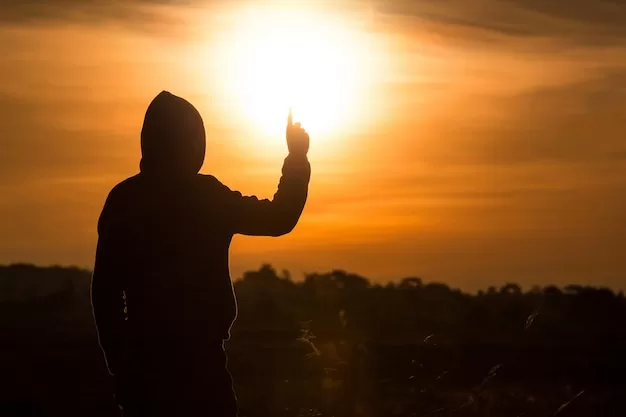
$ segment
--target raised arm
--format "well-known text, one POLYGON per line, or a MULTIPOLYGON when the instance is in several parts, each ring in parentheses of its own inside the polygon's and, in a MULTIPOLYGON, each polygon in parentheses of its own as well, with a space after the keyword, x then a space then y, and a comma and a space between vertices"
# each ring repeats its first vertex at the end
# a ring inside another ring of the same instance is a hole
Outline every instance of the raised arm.
POLYGON ((299 123, 293 124, 291 110, 289 114, 286 134, 289 153, 283 164, 282 174, 277 191, 271 201, 266 199, 262 200, 252 196, 243 196, 238 192, 228 190, 229 214, 234 233, 261 236, 279 236, 289 233, 296 225, 304 208, 306 202, 311 171, 307 155, 309 147, 309 136, 299 123))

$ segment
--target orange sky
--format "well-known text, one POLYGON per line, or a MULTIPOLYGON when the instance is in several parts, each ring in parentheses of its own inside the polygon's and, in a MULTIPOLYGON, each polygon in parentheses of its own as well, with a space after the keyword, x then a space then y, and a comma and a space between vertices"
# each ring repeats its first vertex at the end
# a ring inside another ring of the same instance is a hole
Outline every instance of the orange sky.
POLYGON ((95 246, 97 217, 110 187, 138 171, 140 130, 145 107, 158 92, 165 89, 191 100, 202 112, 208 135, 207 156, 202 172, 214 174, 233 189, 267 198, 273 195, 286 149, 272 128, 284 124, 279 94, 274 96, 273 64, 281 53, 246 61, 231 46, 259 40, 262 46, 279 42, 263 33, 291 16, 305 34, 315 30, 304 42, 292 83, 310 88, 297 97, 303 123, 313 135, 310 156, 313 169, 310 198, 298 228, 290 235, 279 239, 236 237, 232 249, 233 278, 265 261, 299 274, 340 267, 379 280, 415 275, 471 290, 514 280, 524 285, 586 283, 626 289, 626 6, 591 0, 575 0, 562 7, 556 0, 344 1, 256 2, 199 0, 187 2, 139 0, 110 2, 67 0, 61 3, 41 0, 22 5, 4 6, 0 12, 0 78, 0 190, 0 262, 26 261, 41 264, 75 264, 91 268, 95 246), (265 24, 255 33, 249 19, 265 24), (325 83, 308 85, 307 76, 325 83))

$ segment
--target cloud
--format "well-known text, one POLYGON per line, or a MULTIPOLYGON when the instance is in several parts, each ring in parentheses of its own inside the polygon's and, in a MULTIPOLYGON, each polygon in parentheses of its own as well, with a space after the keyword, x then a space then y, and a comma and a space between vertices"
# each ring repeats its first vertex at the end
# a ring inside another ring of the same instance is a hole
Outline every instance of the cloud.
POLYGON ((19 23, 39 21, 84 19, 97 21, 118 18, 143 17, 137 7, 157 2, 137 0, 122 2, 118 1, 94 0, 36 0, 16 2, 12 0, 1 0, 0 5, 0 18, 6 23, 19 23))
POLYGON ((18 2, 11 0, 0 0, 0 19, 9 22, 21 22, 30 21, 81 18, 97 20, 133 18, 147 16, 142 14, 147 6, 187 6, 193 3, 201 3, 197 1, 155 0, 31 0, 18 2))
POLYGON ((113 25, 134 31, 148 33, 154 36, 185 34, 187 29, 185 24, 187 20, 185 14, 197 6, 205 7, 216 2, 199 0, 42 0, 15 1, 10 0, 0 0, 0 25, 9 26, 27 27, 37 25, 63 25, 72 24, 92 27, 108 25, 113 25))
POLYGON ((626 117, 626 69, 605 71, 580 81, 569 84, 542 88, 507 97, 493 99, 493 105, 499 107, 503 113, 510 115, 509 123, 495 126, 487 124, 469 130, 464 134, 481 139, 473 142, 467 149, 463 149, 464 156, 492 163, 499 162, 503 164, 558 161, 593 164, 610 163, 625 163, 626 145, 623 140, 626 130, 626 125, 623 121, 626 117))
POLYGON ((405 25, 426 28, 452 38, 463 33, 471 32, 475 35, 467 39, 460 37, 459 41, 489 40, 491 34, 513 38, 559 38, 575 44, 595 44, 622 43, 626 38, 626 2, 618 0, 574 0, 570 1, 548 0, 475 0, 470 2, 463 0, 436 1, 420 0, 393 0, 391 1, 374 1, 377 12, 383 16, 394 16, 413 18, 405 25))
POLYGON ((60 126, 60 121, 64 121, 69 113, 76 113, 76 117, 84 117, 94 112, 101 114, 107 112, 106 108, 88 103, 84 103, 80 106, 73 105, 62 98, 55 103, 43 103, 0 94, 0 135, 2 142, 3 151, 0 155, 0 186, 21 184, 69 176, 74 177, 87 176, 106 167, 108 172, 120 165, 124 167, 128 165, 128 156, 119 151, 135 143, 128 143, 135 138, 103 130, 103 126, 93 126, 89 129, 76 129, 60 126), (50 115, 63 115, 55 121, 50 115))
MULTIPOLYGON (((326 3, 329 10, 346 11, 345 5, 358 4, 365 7, 360 10, 373 10, 379 25, 405 29, 411 28, 425 32, 430 32, 457 42, 494 42, 499 37, 505 37, 510 41, 514 39, 559 39, 574 45, 589 45, 623 43, 626 39, 626 2, 622 0, 476 0, 472 1, 460 0, 433 1, 427 0, 346 0, 326 3)), ((241 0, 34 0, 25 1, 0 0, 0 23, 7 25, 68 22, 91 25, 110 23, 120 24, 136 30, 158 32, 153 26, 184 29, 185 21, 175 11, 206 10, 215 6, 229 6, 252 3, 241 0)), ((290 1, 275 1, 275 7, 287 7, 290 1)), ((308 3, 292 1, 299 6, 308 3)))

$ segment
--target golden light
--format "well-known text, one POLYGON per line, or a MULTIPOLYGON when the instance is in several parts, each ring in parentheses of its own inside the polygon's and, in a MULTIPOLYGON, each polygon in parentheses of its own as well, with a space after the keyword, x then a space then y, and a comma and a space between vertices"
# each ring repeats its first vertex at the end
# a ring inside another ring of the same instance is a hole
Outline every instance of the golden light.
POLYGON ((262 9, 256 8, 239 11, 233 15, 231 23, 213 41, 213 51, 211 59, 220 69, 215 81, 223 97, 230 103, 229 110, 232 116, 258 130, 265 136, 281 136, 284 131, 288 107, 293 107, 294 119, 301 122, 318 142, 343 132, 366 117, 364 109, 373 70, 367 37, 337 18, 318 11, 304 10, 262 9))

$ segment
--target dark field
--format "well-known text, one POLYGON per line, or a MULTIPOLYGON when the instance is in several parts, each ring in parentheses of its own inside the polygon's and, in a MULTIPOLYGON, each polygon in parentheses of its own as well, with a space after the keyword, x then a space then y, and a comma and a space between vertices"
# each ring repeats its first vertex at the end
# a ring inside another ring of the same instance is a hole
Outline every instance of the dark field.
MULTIPOLYGON (((407 278, 397 285, 375 286, 363 278, 340 271, 310 275, 297 283, 268 267, 247 274, 235 284, 240 314, 227 346, 243 417, 270 416, 495 416, 626 416, 626 299, 606 289, 575 286, 535 288, 527 292, 512 284, 471 295, 437 284, 422 283, 418 278, 407 278)), ((116 416, 110 383, 96 339, 89 302, 90 272, 74 269, 19 266, 0 267, 0 416, 116 416)))

